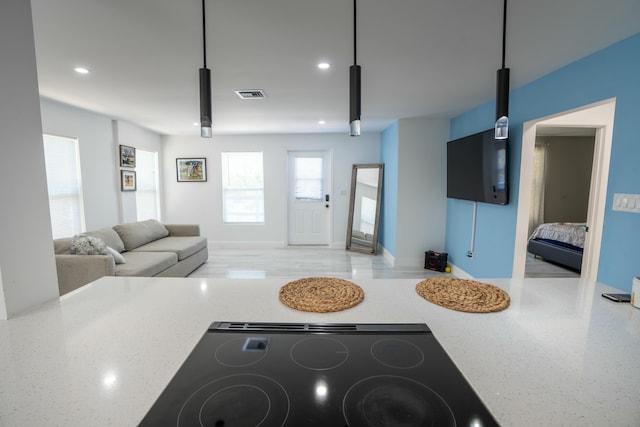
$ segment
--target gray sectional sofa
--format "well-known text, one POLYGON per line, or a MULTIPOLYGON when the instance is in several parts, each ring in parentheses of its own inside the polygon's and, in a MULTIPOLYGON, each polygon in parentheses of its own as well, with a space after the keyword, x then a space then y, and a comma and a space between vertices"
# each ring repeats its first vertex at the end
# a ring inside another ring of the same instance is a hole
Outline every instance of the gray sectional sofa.
POLYGON ((207 239, 200 235, 199 225, 187 224, 162 224, 154 220, 148 220, 139 222, 123 224, 87 232, 78 236, 54 239, 54 247, 60 295, 65 294, 104 276, 185 277, 208 259, 207 239), (95 254, 85 255, 79 242, 100 247, 98 251, 88 251, 95 254))

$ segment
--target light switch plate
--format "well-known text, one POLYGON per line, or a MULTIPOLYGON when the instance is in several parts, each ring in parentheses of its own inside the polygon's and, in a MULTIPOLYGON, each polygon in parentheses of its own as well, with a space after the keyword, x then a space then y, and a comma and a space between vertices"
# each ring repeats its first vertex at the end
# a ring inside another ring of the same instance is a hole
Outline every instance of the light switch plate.
POLYGON ((613 203, 613 211, 623 211, 627 212, 640 213, 640 194, 623 194, 615 193, 613 203))

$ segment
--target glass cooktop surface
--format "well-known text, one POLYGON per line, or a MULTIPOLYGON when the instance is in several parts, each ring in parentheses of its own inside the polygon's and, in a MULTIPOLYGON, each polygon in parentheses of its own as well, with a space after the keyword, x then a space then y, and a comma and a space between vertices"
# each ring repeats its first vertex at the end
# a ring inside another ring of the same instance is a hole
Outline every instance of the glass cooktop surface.
POLYGON ((425 324, 317 324, 214 322, 199 342, 144 418, 140 426, 212 426, 216 427, 257 426, 391 426, 395 427, 426 426, 471 426, 482 427, 498 425, 425 324))

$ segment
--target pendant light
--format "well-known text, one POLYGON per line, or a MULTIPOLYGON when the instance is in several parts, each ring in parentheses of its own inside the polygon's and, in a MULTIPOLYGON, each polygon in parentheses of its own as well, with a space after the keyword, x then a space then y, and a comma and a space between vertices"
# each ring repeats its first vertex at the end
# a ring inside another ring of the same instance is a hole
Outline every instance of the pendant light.
POLYGON ((354 38, 354 64, 350 68, 350 136, 360 136, 361 97, 361 67, 357 63, 357 19, 356 0, 354 0, 353 5, 354 11, 353 15, 354 21, 354 38))
POLYGON ((206 29, 205 6, 205 0, 202 0, 202 16, 203 38, 203 55, 204 63, 203 68, 199 69, 200 121, 202 138, 212 138, 211 101, 211 78, 210 71, 207 67, 206 62, 206 29))
POLYGON ((502 55, 502 68, 497 71, 496 107, 495 139, 508 139, 508 127, 509 123, 508 119, 509 99, 509 81, 510 69, 505 67, 506 35, 507 4, 507 0, 504 0, 503 11, 503 32, 502 55))

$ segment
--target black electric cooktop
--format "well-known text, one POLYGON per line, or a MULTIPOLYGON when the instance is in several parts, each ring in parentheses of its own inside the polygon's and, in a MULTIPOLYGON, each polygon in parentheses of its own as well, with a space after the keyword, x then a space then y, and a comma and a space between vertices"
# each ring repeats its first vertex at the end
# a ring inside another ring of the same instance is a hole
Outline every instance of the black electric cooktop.
POLYGON ((462 426, 485 427, 498 425, 425 324, 317 324, 214 322, 143 419, 140 426, 209 426, 213 427, 284 426, 304 427, 309 426, 337 427, 384 426, 398 427, 421 426, 462 426))

